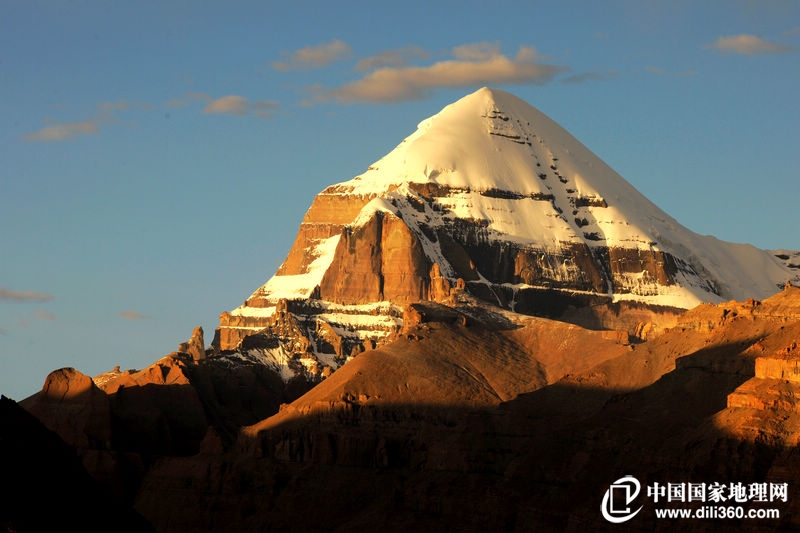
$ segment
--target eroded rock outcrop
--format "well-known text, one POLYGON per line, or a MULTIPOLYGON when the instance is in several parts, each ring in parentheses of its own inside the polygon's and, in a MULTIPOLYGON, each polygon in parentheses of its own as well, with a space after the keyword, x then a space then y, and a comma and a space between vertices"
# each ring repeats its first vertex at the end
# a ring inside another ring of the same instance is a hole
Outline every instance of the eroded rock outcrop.
POLYGON ((56 432, 67 442, 78 447, 87 447, 91 445, 105 447, 111 441, 111 414, 110 403, 105 393, 97 387, 91 378, 72 368, 64 368, 51 372, 47 377, 40 393, 24 401, 22 405, 38 418, 50 429, 56 432))
POLYGON ((180 352, 189 354, 195 361, 203 360, 206 356, 206 350, 204 340, 202 327, 198 326, 193 331, 191 338, 186 342, 180 344, 178 350, 180 352))
MULTIPOLYGON (((113 370, 91 378, 72 368, 58 369, 48 376, 40 392, 24 400, 21 405, 78 452, 84 467, 102 486, 125 502, 133 503, 144 475, 158 456, 188 456, 204 451, 224 449, 233 442, 241 426, 253 423, 277 411, 280 404, 294 399, 308 388, 291 389, 269 368, 261 364, 233 363, 223 357, 197 359, 183 347, 182 351, 169 354, 142 370, 113 370)), ((201 331, 196 328, 192 343, 198 348, 202 345, 201 331)))

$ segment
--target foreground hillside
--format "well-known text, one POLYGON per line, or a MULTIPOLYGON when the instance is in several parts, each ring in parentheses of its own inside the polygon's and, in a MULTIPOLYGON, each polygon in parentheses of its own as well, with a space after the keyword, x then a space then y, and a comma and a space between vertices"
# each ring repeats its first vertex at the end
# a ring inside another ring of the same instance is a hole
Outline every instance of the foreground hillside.
POLYGON ((259 402, 229 404, 208 390, 225 390, 208 361, 175 354, 138 373, 140 382, 106 390, 64 370, 65 385, 58 389, 52 375, 44 391, 23 403, 76 447, 89 471, 131 504, 160 531, 323 530, 399 531, 407 529, 477 531, 542 531, 617 530, 600 515, 600 503, 610 484, 625 475, 635 475, 644 487, 656 482, 788 484, 787 500, 740 505, 778 508, 779 519, 656 521, 653 501, 640 497, 641 513, 623 526, 626 530, 771 531, 800 527, 800 492, 793 485, 800 464, 794 451, 800 435, 797 340, 800 336, 800 290, 792 287, 768 299, 700 306, 682 315, 675 326, 649 341, 631 343, 628 335, 514 314, 474 303, 453 307, 427 303, 408 307, 405 327, 395 342, 362 354, 273 415, 255 422, 252 410, 259 402), (131 439, 130 424, 135 419, 161 422, 140 440, 131 439), (63 391, 80 389, 78 382, 91 392, 71 397, 63 391), (179 426, 204 418, 191 433, 179 426), (230 426, 233 419, 246 425, 236 434, 230 426), (220 417, 220 404, 232 410, 220 417))

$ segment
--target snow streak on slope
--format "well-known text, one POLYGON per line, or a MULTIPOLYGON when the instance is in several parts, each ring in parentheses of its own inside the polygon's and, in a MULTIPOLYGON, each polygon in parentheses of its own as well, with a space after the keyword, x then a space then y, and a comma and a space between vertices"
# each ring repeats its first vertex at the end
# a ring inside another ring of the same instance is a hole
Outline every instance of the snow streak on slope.
POLYGON ((340 238, 340 234, 326 239, 320 239, 306 250, 307 257, 313 258, 307 268, 307 272, 303 274, 284 276, 275 276, 255 292, 251 297, 266 297, 276 300, 283 298, 288 299, 298 299, 310 297, 313 290, 320 282, 333 259, 335 250, 340 238))

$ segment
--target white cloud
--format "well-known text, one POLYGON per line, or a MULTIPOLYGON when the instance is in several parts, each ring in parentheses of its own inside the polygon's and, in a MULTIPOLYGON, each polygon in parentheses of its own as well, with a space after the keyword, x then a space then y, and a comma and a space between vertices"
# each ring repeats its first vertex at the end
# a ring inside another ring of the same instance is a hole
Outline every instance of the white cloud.
POLYGON ((45 142, 65 140, 98 132, 100 128, 96 120, 88 120, 77 122, 68 122, 53 124, 46 126, 40 130, 26 135, 23 138, 28 141, 36 142, 43 141, 45 142))
POLYGON ((361 79, 344 85, 336 89, 311 88, 312 97, 302 103, 311 104, 332 100, 342 103, 368 102, 384 103, 423 99, 430 90, 438 88, 459 88, 473 86, 501 84, 544 84, 549 82, 560 72, 565 71, 566 67, 540 63, 541 57, 533 47, 520 47, 516 56, 512 59, 501 54, 497 45, 486 43, 474 43, 453 48, 454 60, 439 61, 429 66, 417 67, 383 68, 373 71, 361 79))
POLYGON ((352 54, 352 49, 348 44, 338 39, 335 39, 329 43, 322 44, 317 46, 308 46, 290 53, 282 53, 287 58, 283 61, 276 61, 271 64, 275 70, 284 71, 307 70, 324 67, 338 60, 348 57, 352 54))
POLYGON ((787 53, 796 49, 790 46, 772 43, 758 36, 746 34, 741 34, 732 36, 720 37, 712 44, 707 47, 727 53, 731 53, 750 56, 787 53))

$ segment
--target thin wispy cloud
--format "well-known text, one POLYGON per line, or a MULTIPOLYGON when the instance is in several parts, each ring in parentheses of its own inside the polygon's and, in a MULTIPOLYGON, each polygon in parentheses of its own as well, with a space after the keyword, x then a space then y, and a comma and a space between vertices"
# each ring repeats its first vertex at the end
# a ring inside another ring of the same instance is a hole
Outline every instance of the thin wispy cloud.
POLYGON ((795 48, 787 45, 772 43, 758 36, 747 34, 741 34, 732 36, 720 37, 712 44, 706 47, 726 53, 752 56, 789 53, 795 50, 795 48))
POLYGON ((122 111, 127 111, 130 107, 131 104, 125 100, 121 100, 114 102, 102 102, 97 104, 98 109, 105 112, 122 111))
POLYGON ((136 109, 147 111, 151 111, 155 109, 154 105, 144 102, 131 102, 124 99, 112 102, 101 102, 97 104, 98 110, 102 113, 124 112, 136 109))
POLYGON ((408 46, 408 47, 392 50, 385 50, 374 56, 362 59, 357 62, 355 66, 355 71, 366 71, 389 67, 395 68, 405 66, 415 59, 425 60, 429 58, 429 54, 423 49, 417 46, 408 46))
POLYGON ((52 142, 63 141, 97 133, 101 130, 101 125, 117 122, 117 113, 124 113, 135 109, 147 111, 151 111, 156 108, 147 102, 130 102, 126 100, 99 102, 95 105, 97 112, 91 117, 85 120, 62 122, 45 121, 50 123, 39 130, 23 136, 23 139, 32 142, 52 142))
POLYGON ((97 133, 100 129, 97 120, 85 120, 87 121, 57 123, 48 125, 37 131, 23 136, 24 139, 31 142, 47 142, 60 141, 72 139, 82 136, 97 133))
POLYGON ((668 75, 669 71, 665 69, 660 67, 652 66, 649 65, 644 67, 646 71, 659 75, 668 75))
POLYGON ((203 112, 213 114, 221 114, 244 115, 248 114, 248 102, 246 98, 236 95, 229 95, 217 99, 210 102, 204 107, 203 112))
POLYGON ((32 291, 21 291, 11 290, 0 287, 0 301, 4 300, 8 301, 25 302, 47 302, 53 300, 53 295, 32 291))
POLYGON ((273 117, 272 113, 280 106, 277 102, 271 101, 258 101, 250 103, 248 99, 242 96, 236 95, 229 95, 220 98, 208 101, 207 105, 203 108, 203 113, 210 114, 223 114, 245 116, 251 114, 260 118, 268 119, 273 117))
POLYGON ((275 70, 282 71, 288 71, 307 70, 325 67, 336 61, 349 57, 353 53, 351 48, 347 43, 336 38, 332 42, 314 46, 308 46, 293 52, 283 52, 284 60, 272 62, 272 66, 275 70))
POLYGON ((119 311, 119 316, 127 320, 135 321, 142 320, 149 317, 135 310, 125 310, 120 312, 119 311))
POLYGON ((414 66, 394 68, 387 67, 374 70, 361 79, 333 89, 316 86, 308 90, 313 95, 302 103, 308 105, 332 101, 344 104, 364 102, 373 103, 391 103, 424 99, 432 91, 439 88, 463 88, 473 86, 500 84, 533 84, 540 85, 548 83, 560 72, 565 71, 566 67, 543 63, 542 58, 534 47, 520 47, 514 58, 502 55, 496 43, 474 43, 456 47, 451 51, 454 59, 437 62, 428 66, 414 66))
POLYGON ((651 73, 661 76, 669 76, 688 77, 693 76, 697 74, 697 70, 688 70, 680 72, 674 73, 666 69, 655 66, 649 65, 644 67, 645 70, 651 73))
POLYGON ((41 309, 36 309, 33 314, 34 318, 39 320, 50 321, 55 321, 56 317, 54 314, 41 309))
POLYGON ((273 118, 275 112, 279 107, 279 103, 274 101, 262 100, 264 101, 257 101, 251 104, 250 107, 251 112, 257 117, 265 119, 269 119, 273 118))
POLYGON ((566 84, 579 84, 594 81, 607 81, 618 77, 618 72, 610 71, 605 73, 597 72, 589 72, 572 75, 560 80, 566 84))
POLYGON ((210 102, 214 99, 209 94, 201 92, 190 92, 185 95, 190 100, 198 100, 208 102, 210 102))
POLYGON ((186 98, 171 98, 162 105, 167 109, 176 109, 188 106, 190 103, 190 99, 186 98))

